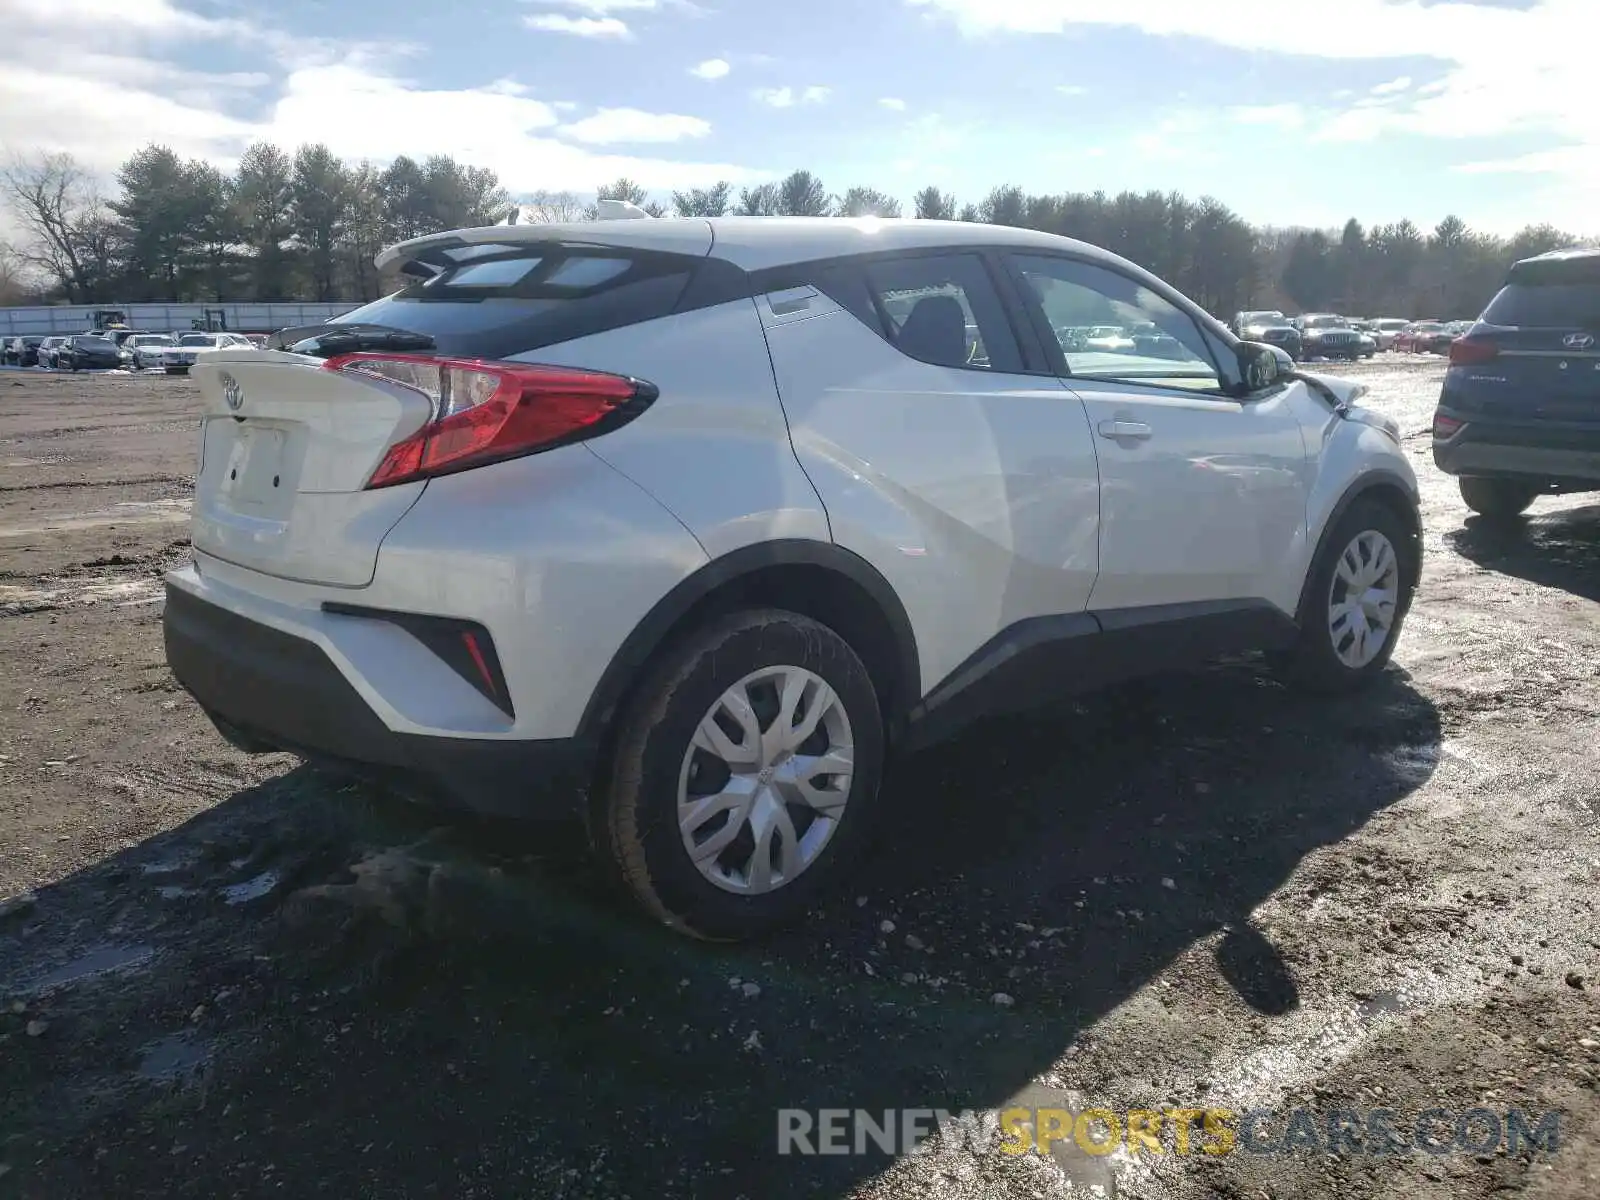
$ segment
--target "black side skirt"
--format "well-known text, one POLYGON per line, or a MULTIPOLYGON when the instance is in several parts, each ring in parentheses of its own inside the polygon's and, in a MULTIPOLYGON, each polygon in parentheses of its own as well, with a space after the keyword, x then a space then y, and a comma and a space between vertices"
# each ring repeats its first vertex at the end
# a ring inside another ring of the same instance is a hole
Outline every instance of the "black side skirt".
POLYGON ((1265 600, 1227 600, 1155 606, 1031 618, 1012 624, 987 642, 936 686, 911 713, 905 746, 911 750, 944 739, 981 717, 1028 711, 1050 702, 1136 678, 1199 666, 1229 654, 1287 649, 1299 635, 1293 619, 1265 600))

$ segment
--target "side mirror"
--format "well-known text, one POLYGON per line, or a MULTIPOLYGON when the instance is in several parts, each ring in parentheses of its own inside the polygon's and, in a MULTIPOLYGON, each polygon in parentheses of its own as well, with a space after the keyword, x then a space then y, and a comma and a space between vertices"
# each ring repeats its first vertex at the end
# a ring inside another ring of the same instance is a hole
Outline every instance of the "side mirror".
POLYGON ((1249 394, 1266 390, 1274 386, 1293 372, 1294 364, 1288 353, 1279 348, 1262 343, 1250 342, 1241 342, 1238 347, 1238 362, 1244 390, 1249 394))

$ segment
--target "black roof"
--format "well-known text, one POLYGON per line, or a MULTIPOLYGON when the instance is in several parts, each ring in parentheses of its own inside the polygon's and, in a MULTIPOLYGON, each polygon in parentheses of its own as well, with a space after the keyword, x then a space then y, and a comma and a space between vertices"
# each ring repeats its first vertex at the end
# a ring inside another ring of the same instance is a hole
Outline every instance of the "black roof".
POLYGON ((1507 283, 1540 284, 1588 283, 1600 282, 1600 248, 1575 248, 1550 252, 1519 261, 1512 266, 1507 277, 1507 283))

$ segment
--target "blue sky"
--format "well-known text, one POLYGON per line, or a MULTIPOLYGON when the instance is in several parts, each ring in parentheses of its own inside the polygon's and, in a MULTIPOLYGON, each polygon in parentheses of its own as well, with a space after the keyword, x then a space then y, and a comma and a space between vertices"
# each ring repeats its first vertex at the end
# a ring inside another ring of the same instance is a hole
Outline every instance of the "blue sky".
POLYGON ((659 193, 723 178, 750 184, 808 166, 835 192, 864 183, 906 198, 929 182, 974 201, 999 182, 1033 191, 1156 189, 1215 195, 1257 223, 1335 225, 1353 214, 1369 224, 1408 216, 1426 225, 1453 211, 1476 227, 1500 232, 1545 219, 1588 233, 1600 228, 1600 79, 1587 54, 1600 0, 1340 0, 1339 4, 1274 6, 1203 0, 471 0, 448 4, 395 0, 287 0, 268 6, 225 0, 0 0, 0 26, 18 34, 0 78, 0 149, 65 149, 103 171, 149 140, 229 165, 249 140, 324 141, 349 158, 445 152, 493 167, 513 190, 587 190, 624 172, 659 193))

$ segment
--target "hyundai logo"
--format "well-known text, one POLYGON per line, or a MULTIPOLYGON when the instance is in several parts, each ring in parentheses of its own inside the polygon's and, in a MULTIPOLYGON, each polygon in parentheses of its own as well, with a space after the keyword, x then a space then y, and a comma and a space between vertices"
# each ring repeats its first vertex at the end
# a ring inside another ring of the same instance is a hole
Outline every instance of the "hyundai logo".
POLYGON ((1575 350, 1582 350, 1591 347, 1595 341, 1594 335, 1586 333, 1572 333, 1565 336, 1562 344, 1567 348, 1575 350))
POLYGON ((228 409, 232 411, 238 411, 242 406, 244 397, 241 386, 232 375, 224 372, 220 377, 223 387, 223 396, 228 409))

